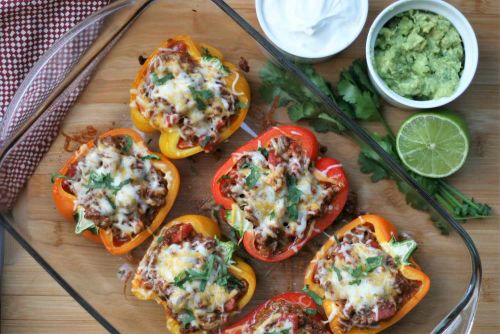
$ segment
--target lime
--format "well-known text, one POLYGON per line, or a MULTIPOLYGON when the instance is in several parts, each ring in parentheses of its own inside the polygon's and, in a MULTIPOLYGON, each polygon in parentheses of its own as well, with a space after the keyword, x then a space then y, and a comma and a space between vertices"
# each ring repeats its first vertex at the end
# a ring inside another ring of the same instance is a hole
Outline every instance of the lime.
POLYGON ((406 120, 402 125, 397 135, 397 151, 404 164, 411 170, 420 175, 428 177, 437 178, 449 176, 461 168, 465 161, 469 150, 469 141, 468 132, 464 120, 455 114, 448 112, 426 112, 415 114, 406 120))

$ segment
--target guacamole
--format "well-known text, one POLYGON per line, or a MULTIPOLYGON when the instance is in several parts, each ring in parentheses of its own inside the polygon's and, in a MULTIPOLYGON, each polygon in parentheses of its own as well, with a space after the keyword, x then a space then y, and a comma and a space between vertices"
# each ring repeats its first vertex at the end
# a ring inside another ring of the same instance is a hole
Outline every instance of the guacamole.
POLYGON ((460 35, 450 21, 440 15, 418 10, 412 10, 400 14, 389 21, 385 27, 381 29, 376 41, 374 52, 374 65, 378 74, 393 91, 402 96, 416 100, 431 100, 452 95, 458 86, 464 61, 464 49, 460 35))

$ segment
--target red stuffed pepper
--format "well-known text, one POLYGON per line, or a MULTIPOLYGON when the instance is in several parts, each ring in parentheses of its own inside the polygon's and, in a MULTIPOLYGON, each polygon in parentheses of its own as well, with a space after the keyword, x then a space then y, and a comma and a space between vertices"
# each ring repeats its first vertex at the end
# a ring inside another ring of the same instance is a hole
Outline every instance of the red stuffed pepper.
POLYGON ((273 128, 239 148, 218 170, 212 181, 212 191, 216 202, 223 206, 222 218, 241 235, 245 249, 254 257, 265 262, 277 262, 290 257, 299 251, 306 242, 326 229, 342 211, 348 197, 348 183, 341 164, 335 159, 318 156, 319 143, 311 131, 297 126, 282 126, 273 128))
POLYGON ((239 334, 262 333, 286 333, 290 334, 305 333, 323 334, 330 333, 324 324, 322 318, 318 312, 316 303, 307 295, 303 293, 293 292, 289 292, 274 297, 264 303, 252 311, 241 320, 227 328, 221 333, 226 334, 239 334))

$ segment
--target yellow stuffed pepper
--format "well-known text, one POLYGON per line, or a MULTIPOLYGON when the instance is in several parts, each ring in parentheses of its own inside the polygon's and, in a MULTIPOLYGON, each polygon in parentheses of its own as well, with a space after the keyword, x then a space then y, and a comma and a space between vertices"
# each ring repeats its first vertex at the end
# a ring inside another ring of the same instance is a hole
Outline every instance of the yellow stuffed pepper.
POLYGON ((142 260, 132 282, 132 293, 141 300, 155 300, 164 307, 166 316, 166 326, 171 334, 211 332, 225 323, 229 317, 243 308, 251 299, 255 290, 256 280, 253 269, 239 258, 233 256, 236 246, 232 241, 220 241, 221 234, 218 225, 207 217, 195 215, 187 215, 175 219, 166 225, 152 243, 142 260))
POLYGON ((206 44, 196 44, 190 36, 183 35, 172 38, 163 43, 150 55, 137 74, 132 86, 130 98, 131 116, 133 124, 143 132, 161 131, 159 146, 162 153, 172 159, 181 159, 203 151, 211 151, 214 146, 230 137, 240 126, 247 114, 250 101, 250 88, 242 73, 233 64, 225 62, 220 51, 206 44))

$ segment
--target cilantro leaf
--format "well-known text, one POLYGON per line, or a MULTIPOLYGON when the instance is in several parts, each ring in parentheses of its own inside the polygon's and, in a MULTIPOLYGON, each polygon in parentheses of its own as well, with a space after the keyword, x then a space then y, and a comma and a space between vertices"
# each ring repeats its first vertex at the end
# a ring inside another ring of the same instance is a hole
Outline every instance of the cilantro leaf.
POLYGON ((133 141, 131 137, 129 136, 124 136, 125 143, 122 149, 123 152, 125 153, 129 153, 133 145, 133 141))
POLYGON ((317 310, 315 309, 310 308, 306 308, 304 311, 307 315, 312 316, 316 315, 317 314, 317 310))
POLYGON ((208 90, 197 90, 191 87, 190 88, 191 93, 193 97, 193 98, 197 105, 197 109, 201 111, 204 111, 207 107, 208 100, 212 98, 214 96, 213 95, 212 91, 208 90))
POLYGON ((149 154, 147 155, 142 157, 141 159, 144 160, 159 160, 161 159, 160 156, 153 154, 149 154))
POLYGON ((232 241, 225 241, 227 242, 222 241, 217 238, 216 239, 217 244, 222 250, 223 258, 226 265, 229 265, 235 262, 232 260, 234 252, 235 252, 238 246, 232 241))
POLYGON ((332 269, 336 274, 339 281, 339 282, 342 281, 342 277, 340 269, 339 269, 334 265, 332 265, 332 269))
POLYGON ((185 328, 195 319, 193 312, 190 310, 184 310, 184 312, 179 315, 181 321, 182 327, 185 328))
POLYGON ((384 256, 381 255, 381 256, 370 257, 366 259, 366 270, 367 272, 371 272, 377 268, 383 265, 384 256))
POLYGON ((222 175, 217 181, 219 183, 223 181, 221 180, 230 179, 230 176, 226 174, 222 175))
POLYGON ((154 85, 159 86, 164 84, 168 81, 174 78, 173 74, 169 73, 168 73, 160 78, 160 76, 159 78, 156 72, 152 73, 151 78, 154 85))
POLYGON ((65 175, 58 173, 51 173, 51 177, 50 179, 51 183, 54 183, 56 179, 60 178, 63 179, 71 179, 71 178, 65 175))
POLYGON ((259 169, 256 165, 250 164, 249 163, 249 167, 251 171, 249 175, 247 176, 245 181, 247 186, 250 188, 253 188, 257 183, 259 179, 261 174, 260 175, 259 169))
POLYGON ((294 220, 294 221, 298 219, 298 206, 300 199, 302 195, 302 191, 297 187, 297 178, 290 174, 287 178, 287 184, 288 188, 287 199, 288 206, 287 207, 287 212, 289 219, 294 220))
POLYGON ((303 288, 302 291, 312 298, 316 304, 321 306, 323 301, 323 298, 321 297, 313 291, 309 289, 309 285, 306 284, 303 288))
POLYGON ((204 136, 202 141, 200 143, 200 147, 204 148, 209 144, 212 139, 212 136, 204 136))
POLYGON ((267 149, 263 147, 259 147, 258 150, 267 160, 269 153, 267 149))

